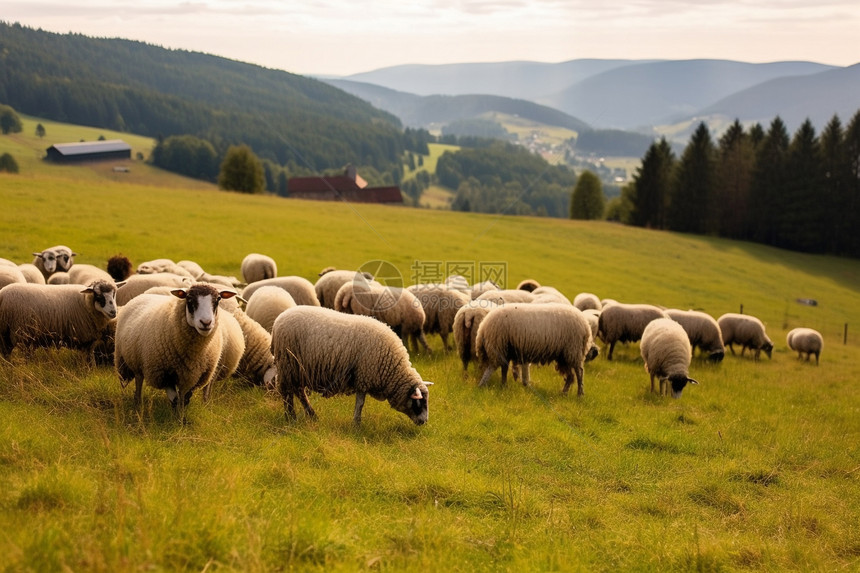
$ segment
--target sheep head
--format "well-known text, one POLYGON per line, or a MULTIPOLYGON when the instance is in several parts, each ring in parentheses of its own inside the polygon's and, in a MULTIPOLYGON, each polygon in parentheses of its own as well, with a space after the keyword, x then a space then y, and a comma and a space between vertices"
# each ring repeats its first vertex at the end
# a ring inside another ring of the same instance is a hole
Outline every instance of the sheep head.
POLYGON ((237 293, 231 290, 216 290, 213 286, 206 284, 196 284, 188 288, 180 288, 172 290, 171 294, 185 301, 186 322, 202 336, 209 336, 215 329, 219 302, 223 299, 234 297, 237 293))

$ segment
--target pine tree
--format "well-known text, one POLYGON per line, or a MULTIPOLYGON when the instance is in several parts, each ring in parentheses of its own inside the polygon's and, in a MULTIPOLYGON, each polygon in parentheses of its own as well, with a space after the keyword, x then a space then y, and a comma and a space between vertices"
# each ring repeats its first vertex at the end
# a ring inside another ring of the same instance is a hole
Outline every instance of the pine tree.
POLYGON ((784 121, 778 116, 772 121, 768 131, 757 148, 752 191, 750 198, 750 209, 748 213, 748 226, 750 230, 750 240, 775 246, 777 234, 776 223, 779 211, 783 208, 781 199, 787 179, 786 172, 789 138, 784 121))
POLYGON ((834 115, 823 131, 820 139, 822 163, 824 174, 824 180, 819 201, 821 201, 826 214, 819 222, 819 229, 825 244, 825 252, 836 254, 847 254, 844 238, 851 234, 850 213, 844 208, 848 201, 848 196, 850 175, 844 138, 844 131, 838 116, 834 115))
POLYGON ((845 202, 842 208, 849 216, 849 228, 848 235, 840 238, 846 245, 846 252, 855 257, 860 257, 860 110, 852 118, 846 127, 844 138, 844 142, 847 166, 847 171, 849 175, 848 188, 845 194, 845 202))
POLYGON ((600 179, 599 177, 590 171, 584 171, 579 177, 575 187, 572 193, 570 207, 570 219, 600 220, 603 216, 605 205, 605 200, 600 179))
POLYGON ((751 136, 745 132, 737 118, 720 139, 716 171, 716 180, 711 208, 718 218, 717 230, 719 235, 737 239, 747 238, 748 234, 745 229, 754 164, 754 151, 751 136))
POLYGON ((675 231, 701 234, 716 231, 716 217, 710 215, 709 207, 715 183, 715 148, 707 125, 702 121, 692 136, 679 161, 672 181, 667 220, 668 228, 675 231))
POLYGON ((635 191, 633 199, 633 209, 631 213, 631 223, 638 226, 660 229, 665 229, 667 197, 675 161, 674 153, 664 137, 650 146, 643 159, 642 164, 632 178, 635 191))
POLYGON ((776 217, 776 246, 808 252, 822 252, 825 247, 820 225, 826 216, 825 205, 821 198, 824 179, 820 144, 811 122, 807 119, 797 130, 789 146, 781 204, 776 217))

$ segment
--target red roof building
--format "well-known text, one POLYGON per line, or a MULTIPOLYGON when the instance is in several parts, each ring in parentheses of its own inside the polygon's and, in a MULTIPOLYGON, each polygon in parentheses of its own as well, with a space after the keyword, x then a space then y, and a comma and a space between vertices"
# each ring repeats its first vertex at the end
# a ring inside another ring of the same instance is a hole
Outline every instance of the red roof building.
POLYGON ((403 200, 399 187, 367 187, 367 183, 358 174, 353 166, 348 166, 343 175, 331 176, 296 177, 288 180, 287 189, 289 197, 294 198, 329 201, 342 200, 350 202, 367 203, 402 204, 403 200))

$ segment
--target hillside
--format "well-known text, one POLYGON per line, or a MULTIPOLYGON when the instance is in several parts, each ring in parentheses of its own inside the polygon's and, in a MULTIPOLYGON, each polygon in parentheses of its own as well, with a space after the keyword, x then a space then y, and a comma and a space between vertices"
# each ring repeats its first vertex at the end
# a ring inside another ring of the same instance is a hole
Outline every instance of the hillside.
POLYGON ((315 202, 214 191, 83 179, 81 167, 62 171, 35 161, 31 170, 16 176, 0 174, 0 256, 22 262, 41 246, 66 243, 81 253, 77 262, 98 264, 119 251, 138 262, 162 256, 195 260, 212 273, 236 274, 244 254, 263 251, 277 259, 280 274, 314 279, 322 267, 356 268, 371 261, 390 261, 408 283, 432 279, 436 270, 500 268, 509 287, 528 277, 557 287, 570 298, 582 290, 622 300, 701 309, 714 315, 743 308, 764 320, 775 347, 771 359, 728 354, 719 366, 694 358, 689 372, 699 381, 676 400, 650 394, 637 343, 617 346, 612 362, 603 355, 585 365, 585 396, 561 395, 562 380, 552 365, 531 365, 531 387, 492 376, 487 387, 477 387, 480 369, 473 363, 465 373, 457 355, 444 353, 438 335, 428 337, 434 354, 410 357, 423 379, 432 380, 429 423, 418 428, 384 402, 367 400, 361 428, 352 427, 353 396, 309 397, 319 417, 287 422, 280 396, 231 378, 216 386, 207 404, 194 392, 185 425, 177 424, 164 393, 145 386, 141 412, 110 366, 92 366, 75 350, 16 350, 0 364, 1 553, 8 570, 63 571, 417 571, 830 571, 855 569, 858 553, 860 426, 858 419, 860 261, 792 253, 763 246, 592 222, 425 211, 381 206, 315 202), (799 324, 816 327, 826 339, 819 367, 799 361, 785 346, 785 331, 799 324), (34 217, 48 204, 63 216, 34 217), (815 298, 817 306, 797 304, 797 298, 815 298))
POLYGON ((261 156, 283 165, 289 163, 312 170, 339 167, 347 163, 372 165, 383 172, 398 162, 403 146, 398 119, 349 94, 313 79, 200 53, 175 50, 119 39, 90 38, 77 34, 57 34, 0 22, 0 101, 23 113, 56 120, 142 134, 153 137, 187 133, 211 140, 223 152, 228 144, 247 143, 261 156))
POLYGON ((330 84, 367 101, 376 107, 397 116, 406 125, 412 127, 437 127, 457 120, 470 119, 493 113, 500 113, 519 117, 551 126, 561 127, 576 131, 582 131, 590 128, 587 124, 576 118, 552 108, 524 100, 492 95, 436 95, 420 96, 394 90, 371 84, 346 80, 331 79, 325 81, 330 84))

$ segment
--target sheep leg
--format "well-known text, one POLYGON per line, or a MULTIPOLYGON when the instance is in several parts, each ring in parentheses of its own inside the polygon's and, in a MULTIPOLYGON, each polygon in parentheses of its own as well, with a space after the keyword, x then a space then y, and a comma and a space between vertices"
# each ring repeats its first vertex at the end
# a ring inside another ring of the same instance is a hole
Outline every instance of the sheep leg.
POLYGON ((735 352, 733 347, 733 343, 731 342, 730 341, 727 345, 732 353, 734 356, 735 354, 735 352))
POLYGON ((360 426, 361 422, 361 417, 362 411, 366 396, 365 392, 356 392, 356 397, 355 404, 353 421, 355 426, 360 426))
POLYGON ((478 386, 485 386, 490 377, 495 369, 493 366, 487 366, 479 382, 478 386))
POLYGON ((306 390, 303 386, 299 390, 298 395, 299 399, 303 406, 308 417, 312 418, 316 418, 316 414, 314 410, 309 401, 306 390))
POLYGON ((284 392, 283 400, 285 412, 285 417, 289 420, 294 420, 296 417, 294 401, 294 395, 292 391, 284 392))
POLYGON ((581 365, 575 365, 574 367, 574 371, 577 381, 578 389, 577 393, 579 397, 584 395, 584 367, 581 365))
POLYGON ((142 397, 143 375, 141 374, 136 376, 135 377, 135 388, 134 403, 136 408, 140 410, 142 403, 142 397))
POLYGON ((567 394, 571 385, 573 384, 574 375, 570 367, 563 367, 559 365, 557 369, 561 375, 562 374, 564 381, 564 385, 562 389, 562 394, 567 394))
POLYGON ((501 367, 501 385, 504 386, 506 385, 508 369, 508 363, 506 360, 505 362, 501 367))
POLYGON ((610 343, 610 346, 608 354, 607 359, 611 361, 614 349, 615 344, 616 342, 614 341, 610 343))
MULTIPOLYGON (((425 335, 423 331, 424 330, 420 331, 417 337, 418 340, 426 351, 428 355, 432 355, 432 351, 429 346, 426 340, 426 339, 425 335)), ((417 348, 417 343, 416 346, 417 348)))
POLYGON ((519 366, 521 373, 522 383, 524 387, 530 386, 530 363, 520 363, 519 366))
MULTIPOLYGON (((651 393, 653 393, 656 391, 654 381, 655 383, 655 377, 653 373, 650 373, 650 385, 651 393)), ((661 391, 662 389, 662 381, 661 383, 661 391)))

